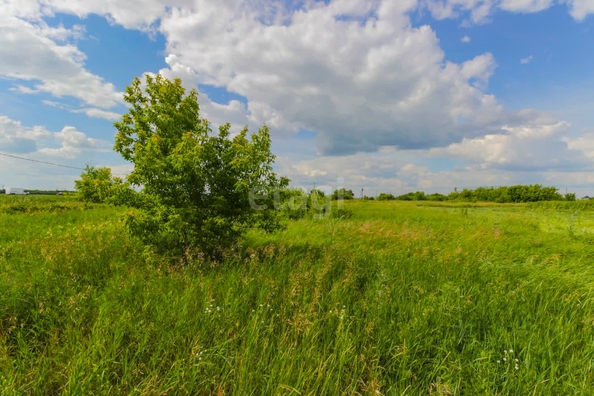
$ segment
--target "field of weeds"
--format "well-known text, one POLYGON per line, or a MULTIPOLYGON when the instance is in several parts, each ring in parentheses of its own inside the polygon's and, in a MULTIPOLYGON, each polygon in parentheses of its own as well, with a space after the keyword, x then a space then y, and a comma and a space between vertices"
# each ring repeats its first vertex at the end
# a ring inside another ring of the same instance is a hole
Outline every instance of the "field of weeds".
POLYGON ((209 262, 191 253, 178 265, 165 264, 126 235, 119 219, 126 209, 80 203, 65 197, 0 197, 0 395, 25 394, 248 395, 479 395, 590 395, 594 386, 594 211, 588 206, 515 205, 431 204, 361 201, 345 203, 353 215, 348 219, 306 219, 289 222, 285 231, 270 235, 253 231, 220 262, 209 262))

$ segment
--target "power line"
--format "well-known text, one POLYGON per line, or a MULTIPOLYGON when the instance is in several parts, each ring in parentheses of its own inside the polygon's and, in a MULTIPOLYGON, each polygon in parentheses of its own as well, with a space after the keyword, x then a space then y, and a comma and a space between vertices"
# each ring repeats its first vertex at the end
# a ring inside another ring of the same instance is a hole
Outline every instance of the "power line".
MULTIPOLYGON (((39 163, 56 166, 66 168, 80 170, 85 170, 85 168, 82 168, 64 165, 45 161, 36 160, 28 158, 13 155, 0 152, 0 155, 13 158, 29 161, 39 163)), ((120 174, 112 174, 115 176, 124 176, 126 175, 120 174)))
POLYGON ((81 168, 64 165, 49 162, 36 160, 23 157, 16 156, 0 152, 0 156, 1 155, 8 157, 34 162, 46 164, 56 166, 67 168, 80 170, 84 170, 84 168, 81 168))

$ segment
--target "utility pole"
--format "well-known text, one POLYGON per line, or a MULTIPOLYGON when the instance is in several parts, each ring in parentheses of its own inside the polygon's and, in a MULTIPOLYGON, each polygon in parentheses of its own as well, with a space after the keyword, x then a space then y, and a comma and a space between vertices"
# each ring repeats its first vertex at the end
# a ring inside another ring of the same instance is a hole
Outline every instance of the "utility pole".
POLYGON ((364 196, 364 188, 362 188, 361 191, 360 198, 362 199, 364 196))

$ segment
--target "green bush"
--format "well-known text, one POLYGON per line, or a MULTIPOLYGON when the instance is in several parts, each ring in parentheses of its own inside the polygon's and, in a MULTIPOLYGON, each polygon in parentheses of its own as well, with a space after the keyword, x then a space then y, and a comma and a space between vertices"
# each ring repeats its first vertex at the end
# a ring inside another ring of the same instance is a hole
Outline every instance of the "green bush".
POLYGON ((380 193, 380 194, 377 199, 380 201, 393 200, 397 199, 391 194, 387 193, 380 193))
POLYGON ((121 183, 121 179, 112 177, 111 169, 106 167, 98 167, 98 168, 87 165, 81 175, 81 179, 75 181, 75 186, 77 197, 84 202, 102 203, 112 196, 112 186, 117 183, 121 183))
POLYGON ((178 78, 171 82, 160 75, 153 77, 146 75, 146 85, 137 77, 126 89, 125 100, 131 108, 115 126, 118 131, 114 149, 135 166, 127 179, 130 185, 142 190, 138 192, 123 188, 114 201, 132 208, 125 216, 126 228, 145 244, 155 249, 175 255, 194 249, 212 255, 236 243, 246 230, 253 227, 272 232, 280 227, 278 212, 274 208, 272 191, 289 183, 287 179, 277 177, 272 168, 275 156, 270 151, 271 141, 269 131, 265 126, 249 138, 247 126, 236 137, 230 138, 230 124, 221 126, 217 135, 213 133, 207 120, 200 117, 196 89, 187 94, 178 78))
POLYGON ((338 200, 342 199, 346 200, 350 200, 354 199, 354 194, 352 190, 347 190, 343 188, 340 189, 336 190, 335 190, 332 195, 332 200, 338 200))

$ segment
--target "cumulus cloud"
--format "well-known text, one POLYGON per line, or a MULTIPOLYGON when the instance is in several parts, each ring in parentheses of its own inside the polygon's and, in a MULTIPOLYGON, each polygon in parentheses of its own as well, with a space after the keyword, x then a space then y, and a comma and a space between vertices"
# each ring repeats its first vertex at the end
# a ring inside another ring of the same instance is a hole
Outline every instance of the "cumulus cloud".
POLYGON ((577 144, 568 144, 565 135, 571 126, 568 122, 558 121, 549 115, 532 111, 524 111, 532 113, 532 123, 519 126, 503 126, 500 134, 492 134, 479 138, 470 139, 466 138, 461 142, 453 144, 445 148, 435 148, 430 150, 429 154, 438 157, 447 157, 461 159, 467 163, 483 169, 521 170, 527 171, 532 170, 565 170, 587 166, 588 161, 584 153, 577 144))
POLYGON ((572 150, 580 151, 590 159, 594 158, 594 129, 583 131, 582 135, 578 137, 564 137, 563 140, 568 146, 572 150))
POLYGON ((469 43, 471 42, 471 38, 469 36, 465 36, 461 38, 461 41, 464 43, 469 43))
POLYGON ((0 148, 5 152, 19 154, 30 153, 37 150, 37 140, 50 138, 51 134, 45 128, 38 126, 29 128, 27 127, 23 127, 20 122, 12 120, 5 116, 0 116, 0 148))
POLYGON ((594 13, 594 2, 590 0, 564 0, 568 5, 570 9, 570 13, 573 18, 579 21, 583 21, 587 16, 594 13))
POLYGON ((84 34, 84 28, 78 25, 68 30, 62 26, 50 27, 40 18, 42 13, 39 4, 36 11, 31 2, 25 2, 21 5, 14 2, 2 2, 0 8, 0 77, 29 82, 33 85, 16 84, 16 91, 28 94, 42 92, 49 93, 56 97, 70 96, 78 99, 88 105, 104 108, 110 108, 122 102, 121 94, 117 92, 114 85, 91 73, 84 68, 85 55, 71 42, 84 34), (25 13, 24 18, 18 16, 25 13))
POLYGON ((462 64, 446 63, 435 32, 428 26, 413 28, 406 13, 416 6, 415 2, 359 2, 335 1, 326 6, 319 3, 290 13, 290 23, 266 24, 261 22, 257 9, 247 11, 208 2, 200 2, 199 12, 175 8, 162 20, 161 29, 168 39, 168 51, 175 56, 176 63, 171 66, 171 70, 187 74, 198 83, 222 86, 248 98, 249 121, 256 124, 265 123, 286 134, 295 133, 300 127, 318 133, 318 147, 321 154, 343 154, 356 151, 374 151, 385 145, 396 145, 403 148, 417 148, 445 145, 469 135, 485 135, 502 110, 495 98, 483 91, 495 67, 495 60, 491 54, 483 54, 462 64), (358 19, 368 14, 372 9, 376 16, 363 23, 358 19))
POLYGON ((19 154, 41 153, 47 155, 67 157, 71 158, 84 151, 107 151, 111 150, 111 144, 106 141, 90 138, 83 133, 70 126, 66 126, 59 132, 49 132, 46 128, 41 126, 27 127, 23 126, 21 122, 13 120, 5 116, 0 116, 0 146, 2 151, 10 153, 19 154))
POLYGON ((46 147, 39 149, 40 153, 53 156, 66 157, 72 158, 86 150, 99 151, 111 151, 112 146, 109 142, 97 139, 90 138, 83 133, 70 126, 66 126, 59 132, 53 133, 52 137, 55 142, 59 144, 59 148, 46 147))

